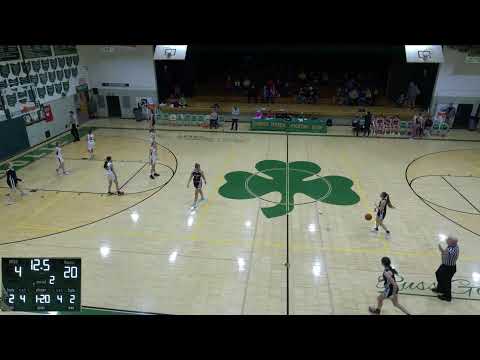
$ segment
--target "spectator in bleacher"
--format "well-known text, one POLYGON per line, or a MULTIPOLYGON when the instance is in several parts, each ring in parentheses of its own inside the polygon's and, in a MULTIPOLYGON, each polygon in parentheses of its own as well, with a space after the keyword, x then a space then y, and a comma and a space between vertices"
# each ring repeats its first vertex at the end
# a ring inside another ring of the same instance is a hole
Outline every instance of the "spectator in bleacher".
POLYGON ((366 105, 370 105, 369 106, 373 105, 373 95, 371 89, 367 87, 364 94, 365 95, 365 99, 366 105))
POLYGON ((301 87, 298 92, 296 99, 297 103, 298 103, 302 104, 306 102, 306 95, 305 91, 303 87, 301 87))
POLYGON ((353 89, 349 91, 348 96, 348 104, 351 105, 358 105, 359 93, 357 89, 355 88, 353 88, 353 89))
POLYGON ((251 82, 248 78, 247 76, 243 82, 243 86, 246 90, 247 89, 250 87, 251 83, 251 82))
POLYGON ((322 72, 322 79, 321 83, 324 85, 328 85, 329 80, 329 76, 327 72, 322 72))
POLYGON ((183 94, 182 94, 178 102, 179 106, 183 108, 188 106, 187 103, 186 99, 183 94))
POLYGON ((172 93, 171 95, 170 93, 170 96, 168 100, 168 104, 172 107, 176 108, 180 105, 179 104, 177 97, 172 93))
POLYGON ((251 85, 248 89, 248 103, 250 103, 250 99, 254 99, 256 104, 258 101, 257 88, 256 90, 255 84, 251 84, 251 85))
POLYGON ((306 81, 307 77, 307 76, 304 71, 301 71, 298 75, 298 79, 302 81, 306 81))
POLYGON ((402 92, 398 98, 397 98, 396 102, 397 106, 402 107, 405 105, 406 99, 405 93, 402 92))
POLYGON ((179 85, 177 83, 174 87, 174 94, 176 98, 180 97, 181 93, 181 89, 179 85))
POLYGON ((411 109, 414 109, 415 107, 416 98, 420 93, 420 91, 418 87, 415 83, 416 82, 411 81, 409 84, 409 86, 407 92, 407 102, 411 109))

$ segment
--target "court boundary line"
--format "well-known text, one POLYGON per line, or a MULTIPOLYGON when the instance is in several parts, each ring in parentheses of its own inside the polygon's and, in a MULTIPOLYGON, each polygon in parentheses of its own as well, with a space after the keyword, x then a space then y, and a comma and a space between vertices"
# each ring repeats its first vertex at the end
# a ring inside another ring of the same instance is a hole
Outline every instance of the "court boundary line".
POLYGON ((286 264, 286 315, 290 315, 290 297, 289 299, 290 291, 290 286, 289 281, 290 273, 289 268, 290 270, 289 255, 289 135, 286 131, 286 199, 285 203, 286 209, 286 264))
MULTIPOLYGON (((165 129, 156 127, 155 131, 178 132, 198 132, 202 133, 237 134, 269 135, 285 135, 287 132, 289 135, 300 136, 331 137, 335 137, 356 138, 356 136, 336 134, 308 133, 302 133, 296 132, 292 133, 283 131, 268 132, 252 131, 238 131, 234 132, 209 130, 189 129, 165 129)), ((149 131, 149 129, 126 127, 105 126, 99 125, 92 125, 91 128, 108 129, 130 130, 149 131)), ((469 142, 480 142, 480 140, 467 139, 429 138, 416 139, 418 140, 437 141, 446 141, 469 142)), ((402 137, 374 136, 370 137, 363 137, 361 138, 376 139, 408 140, 412 139, 409 137, 402 137)))
POLYGON ((119 187, 119 191, 120 190, 125 186, 134 178, 144 169, 147 164, 148 163, 144 163, 139 169, 124 182, 124 184, 119 187))
POLYGON ((126 208, 121 210, 102 218, 68 229, 40 236, 24 239, 6 242, 0 243, 0 246, 8 245, 18 243, 26 242, 47 237, 64 233, 88 226, 105 220, 127 211, 132 208, 142 203, 155 195, 163 189, 167 185, 171 182, 175 175, 178 170, 178 159, 173 151, 162 145, 159 145, 172 154, 174 158, 175 162, 175 169, 172 175, 168 181, 155 190, 149 195, 138 202, 131 205, 126 208))
MULTIPOLYGON (((397 293, 402 295, 417 296, 434 298, 438 298, 438 295, 419 294, 414 294, 400 291, 397 293)), ((452 299, 458 300, 469 301, 480 301, 480 299, 476 299, 472 298, 469 299, 460 297, 456 297, 452 296, 452 299)), ((378 291, 378 293, 382 293, 385 291, 378 291)))
POLYGON ((151 312, 147 312, 130 310, 126 310, 110 308, 103 307, 87 306, 81 306, 81 308, 83 308, 104 311, 108 311, 126 313, 133 315, 137 314, 138 315, 170 315, 172 314, 159 313, 151 312))
POLYGON ((412 191, 421 201, 438 214, 456 225, 471 233, 480 237, 480 233, 476 233, 476 232, 457 222, 446 215, 443 214, 439 211, 433 207, 415 191, 411 185, 413 181, 409 181, 408 176, 408 170, 411 165, 415 162, 425 157, 436 154, 441 153, 459 151, 466 151, 470 150, 479 151, 479 149, 475 149, 469 148, 471 149, 456 149, 439 151, 426 154, 420 156, 412 160, 407 166, 404 173, 405 179, 408 185, 412 191))

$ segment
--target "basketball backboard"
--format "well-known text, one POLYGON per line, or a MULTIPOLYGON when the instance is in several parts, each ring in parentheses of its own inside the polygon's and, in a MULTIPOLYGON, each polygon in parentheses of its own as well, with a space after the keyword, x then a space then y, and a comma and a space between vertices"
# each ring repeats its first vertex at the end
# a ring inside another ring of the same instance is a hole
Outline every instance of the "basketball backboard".
POLYGON ((158 45, 155 47, 154 60, 185 60, 187 48, 187 45, 158 45))
POLYGON ((444 59, 443 53, 441 45, 405 45, 406 59, 408 63, 443 63, 444 59))

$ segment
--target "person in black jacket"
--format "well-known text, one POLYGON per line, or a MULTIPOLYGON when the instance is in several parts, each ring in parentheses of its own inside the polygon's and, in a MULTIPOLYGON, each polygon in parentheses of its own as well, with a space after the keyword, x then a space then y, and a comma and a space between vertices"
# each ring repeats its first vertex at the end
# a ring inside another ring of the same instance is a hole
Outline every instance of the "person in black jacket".
POLYGON ((369 112, 368 111, 364 118, 365 122, 364 123, 363 132, 363 136, 367 135, 368 137, 370 134, 370 129, 372 122, 372 114, 369 112))
POLYGON ((24 196, 27 195, 26 194, 21 187, 19 183, 23 180, 19 178, 18 178, 15 170, 12 163, 10 162, 9 161, 7 165, 8 167, 6 171, 6 181, 10 191, 8 195, 9 201, 10 204, 14 202, 13 195, 15 194, 18 189, 23 197, 24 196))

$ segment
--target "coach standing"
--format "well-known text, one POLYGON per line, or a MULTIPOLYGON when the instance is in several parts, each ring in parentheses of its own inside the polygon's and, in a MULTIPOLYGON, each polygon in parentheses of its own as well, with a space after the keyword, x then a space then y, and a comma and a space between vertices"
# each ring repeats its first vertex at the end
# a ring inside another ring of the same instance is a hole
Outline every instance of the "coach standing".
POLYGON ((439 243, 438 247, 441 253, 442 264, 439 267, 436 272, 436 278, 438 284, 436 288, 432 288, 432 291, 440 294, 442 294, 438 296, 439 299, 450 302, 451 300, 451 285, 452 279, 456 271, 456 262, 458 258, 459 254, 458 239, 454 237, 450 236, 447 239, 447 246, 444 250, 439 243))

